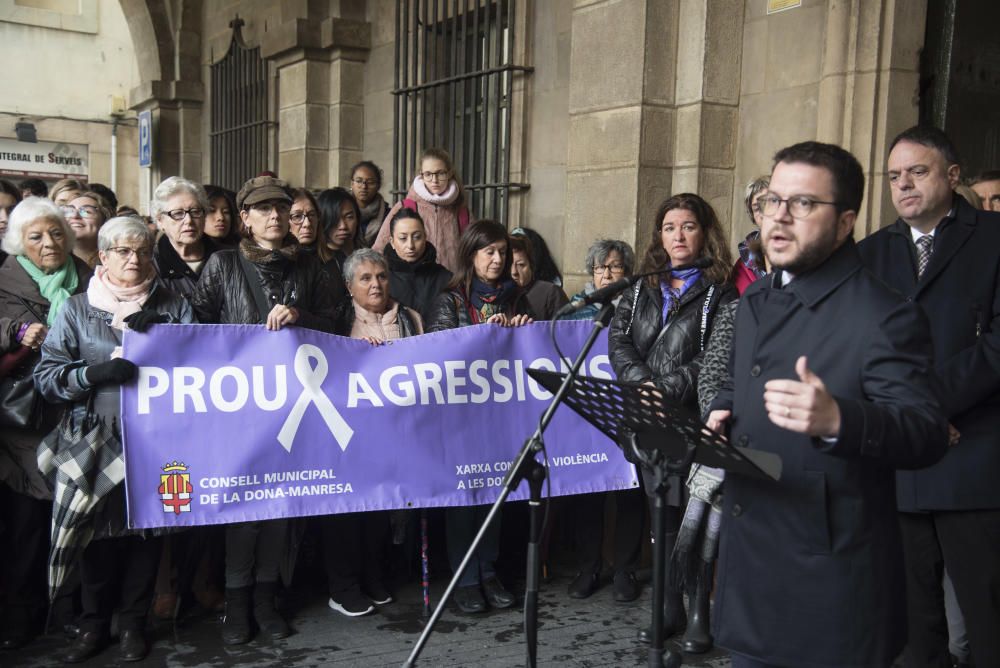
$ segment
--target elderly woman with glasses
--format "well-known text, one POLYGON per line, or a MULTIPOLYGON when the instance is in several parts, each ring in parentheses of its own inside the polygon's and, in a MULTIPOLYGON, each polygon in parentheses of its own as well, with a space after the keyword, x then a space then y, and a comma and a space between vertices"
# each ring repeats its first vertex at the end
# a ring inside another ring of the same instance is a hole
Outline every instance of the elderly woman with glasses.
POLYGON ((101 226, 115 214, 104 196, 94 191, 86 191, 59 207, 69 225, 74 230, 75 240, 73 248, 74 255, 84 261, 92 269, 99 263, 98 240, 98 232, 101 226))
MULTIPOLYGON (((641 591, 635 577, 642 549, 645 502, 642 492, 638 488, 600 494, 586 494, 573 497, 568 501, 572 509, 569 517, 577 560, 577 573, 568 588, 569 597, 579 599, 589 598, 600 585, 603 565, 604 521, 605 504, 613 495, 615 499, 613 558, 613 599, 617 602, 628 602, 636 599, 641 591)), ((585 269, 591 279, 582 291, 574 296, 574 300, 580 299, 623 278, 628 278, 634 273, 635 256, 630 244, 619 240, 599 239, 589 247, 585 260, 585 269)), ((585 306, 565 319, 591 320, 603 306, 599 302, 585 306)), ((611 302, 617 307, 621 294, 611 302)))
POLYGON ((760 237, 760 226, 763 215, 760 203, 767 194, 770 176, 764 175, 747 184, 744 201, 746 213, 755 227, 738 246, 738 258, 733 267, 731 279, 741 296, 748 286, 769 272, 769 264, 764 254, 760 237))
MULTIPOLYGON (((329 278, 314 254, 303 252, 294 235, 290 234, 289 217, 293 202, 286 183, 273 177, 261 176, 246 181, 237 196, 243 238, 237 249, 225 249, 214 254, 209 260, 190 300, 200 323, 261 324, 272 332, 292 325, 333 333, 336 304, 329 278)), ((223 642, 228 645, 246 644, 252 638, 251 613, 262 633, 274 640, 289 636, 292 631, 275 607, 280 565, 285 558, 288 539, 288 520, 269 520, 227 525, 226 530, 225 582, 226 611, 222 631, 223 642)))
POLYGON ((190 297, 208 260, 220 248, 215 242, 204 234, 205 220, 209 205, 208 197, 202 186, 182 177, 174 176, 166 179, 155 189, 150 206, 150 213, 162 235, 154 248, 154 262, 160 283, 186 298, 190 297))
MULTIPOLYGON (((13 208, 9 232, 4 239, 0 256, 0 354, 10 376, 29 379, 40 358, 38 350, 69 297, 86 289, 91 272, 85 263, 72 255, 73 233, 59 209, 50 200, 32 197, 13 208)), ((36 449, 43 436, 55 426, 57 412, 41 402, 31 414, 18 419, 4 413, 0 434, 0 524, 7 549, 0 551, 0 589, 6 593, 0 609, 0 649, 14 649, 26 643, 40 629, 46 610, 45 573, 52 502, 51 491, 38 469, 36 449)))
POLYGON ((462 263, 458 253, 460 237, 474 220, 466 202, 465 192, 453 164, 450 154, 442 148, 429 148, 421 155, 418 171, 404 200, 395 204, 384 220, 373 247, 381 252, 389 242, 391 237, 390 222, 399 209, 406 207, 417 211, 424 222, 428 241, 437 249, 438 263, 454 273, 462 263))
MULTIPOLYGON (((629 277, 634 273, 635 259, 634 251, 628 243, 619 240, 599 239, 589 247, 585 260, 586 274, 591 277, 582 291, 573 296, 572 301, 582 299, 599 289, 605 288, 618 280, 629 277)), ((587 305, 564 319, 592 319, 603 305, 597 303, 587 305)), ((616 307, 621 298, 620 294, 613 301, 616 307)))
MULTIPOLYGON (((136 365, 120 356, 124 328, 142 332, 154 323, 193 322, 192 310, 184 299, 156 283, 152 260, 153 237, 144 223, 134 218, 120 217, 107 221, 98 234, 100 262, 84 293, 70 297, 56 319, 42 345, 42 358, 33 375, 39 390, 47 401, 65 404, 75 423, 99 430, 101 448, 111 448, 110 455, 121 455, 120 412, 120 386, 135 377, 136 365)), ((78 637, 61 658, 66 663, 79 663, 99 653, 110 641, 112 614, 117 607, 121 660, 140 661, 150 649, 144 632, 160 553, 160 541, 148 533, 127 528, 122 475, 113 489, 96 505, 89 523, 96 530, 92 540, 86 545, 79 562, 83 611, 78 637)), ((70 475, 87 462, 72 459, 60 466, 71 467, 58 475, 70 475)), ((60 438, 56 454, 79 445, 60 438)), ((111 476, 114 469, 103 469, 104 476, 111 476)))

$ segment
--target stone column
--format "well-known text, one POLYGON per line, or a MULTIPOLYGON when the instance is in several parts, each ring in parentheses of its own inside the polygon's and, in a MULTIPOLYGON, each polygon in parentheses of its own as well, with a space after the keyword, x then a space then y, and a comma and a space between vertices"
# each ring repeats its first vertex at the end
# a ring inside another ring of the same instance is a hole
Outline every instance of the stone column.
POLYGON ((363 138, 363 62, 370 40, 370 26, 364 22, 333 17, 317 22, 298 17, 282 23, 264 35, 261 41, 261 56, 275 63, 278 77, 279 138, 278 174, 292 184, 319 189, 346 183, 348 167, 360 158, 363 138))
POLYGON ((132 108, 138 112, 152 110, 154 164, 149 171, 153 187, 167 177, 176 175, 188 178, 198 182, 202 181, 202 117, 204 89, 200 81, 150 81, 142 84, 131 92, 132 108))
POLYGON ((681 0, 678 20, 677 65, 675 100, 676 106, 672 193, 691 192, 700 195, 712 205, 724 225, 729 226, 730 201, 734 190, 735 152, 737 142, 744 0, 717 0, 707 3, 697 0, 681 0))
POLYGON ((817 140, 839 144, 850 151, 858 158, 866 172, 866 194, 854 236, 859 239, 896 219, 885 174, 888 145, 895 135, 918 121, 919 71, 919 53, 924 43, 926 1, 875 0, 870 2, 856 0, 845 3, 829 3, 827 14, 822 77, 819 90, 817 140))
POLYGON ((677 4, 666 0, 578 0, 573 8, 570 71, 566 214, 559 262, 566 272, 567 292, 575 292, 591 277, 571 271, 579 267, 589 245, 597 238, 619 238, 635 246, 638 256, 648 241, 656 203, 671 191, 675 132, 674 87, 677 4))

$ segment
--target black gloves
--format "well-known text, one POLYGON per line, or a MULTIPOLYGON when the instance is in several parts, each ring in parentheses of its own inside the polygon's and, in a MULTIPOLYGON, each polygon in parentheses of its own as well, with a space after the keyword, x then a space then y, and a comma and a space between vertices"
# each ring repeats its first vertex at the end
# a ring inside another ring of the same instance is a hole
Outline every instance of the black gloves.
POLYGON ((84 374, 86 382, 93 386, 108 384, 121 384, 133 378, 137 370, 137 366, 130 361, 122 358, 119 358, 86 367, 84 374))
POLYGON ((124 322, 133 330, 141 333, 147 331, 152 324, 161 324, 169 322, 169 316, 157 312, 153 310, 142 310, 125 317, 124 322))

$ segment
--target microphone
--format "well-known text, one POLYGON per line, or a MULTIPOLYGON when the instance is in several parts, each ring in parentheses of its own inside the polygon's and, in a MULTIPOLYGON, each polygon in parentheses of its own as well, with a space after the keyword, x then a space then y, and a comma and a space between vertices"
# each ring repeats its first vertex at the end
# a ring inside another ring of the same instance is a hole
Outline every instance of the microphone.
POLYGON ((702 269, 710 267, 714 261, 712 257, 702 257, 688 264, 640 274, 627 278, 620 279, 607 286, 582 297, 575 299, 558 311, 553 319, 558 319, 563 316, 581 309, 593 303, 602 303, 613 298, 645 277, 662 274, 668 272, 695 268, 702 269))

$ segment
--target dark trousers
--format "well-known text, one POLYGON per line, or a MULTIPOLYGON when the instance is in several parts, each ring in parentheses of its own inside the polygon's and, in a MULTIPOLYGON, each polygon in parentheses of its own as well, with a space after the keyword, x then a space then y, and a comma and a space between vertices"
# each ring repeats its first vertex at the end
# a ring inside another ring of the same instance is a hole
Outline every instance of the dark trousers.
POLYGON ((385 562, 389 537, 389 510, 329 515, 321 519, 321 537, 330 593, 336 598, 337 593, 357 589, 369 583, 383 583, 385 562))
POLYGON ((976 666, 1000 666, 1000 510, 946 511, 926 513, 900 513, 907 581, 908 641, 905 664, 908 668, 950 666, 949 643, 942 579, 945 567, 954 585, 955 594, 965 621, 972 658, 976 666))
POLYGON ((152 601, 156 574, 162 545, 160 538, 144 538, 136 536, 93 540, 85 549, 80 562, 81 594, 83 613, 80 620, 81 630, 107 635, 110 631, 112 615, 117 606, 119 613, 119 630, 142 630, 145 626, 148 610, 152 601))
POLYGON ((579 495, 572 498, 570 504, 572 515, 571 519, 580 572, 598 573, 603 565, 602 552, 605 525, 604 506, 613 496, 616 506, 614 521, 613 564, 614 572, 634 572, 638 567, 644 538, 643 534, 646 506, 642 489, 637 488, 612 492, 579 495))
POLYGON ((731 654, 731 668, 784 668, 775 664, 765 663, 739 654, 731 654))
MULTIPOLYGON (((445 510, 446 539, 449 562, 454 573, 457 569, 491 507, 487 505, 450 508, 445 510)), ((483 539, 458 582, 458 586, 474 586, 497 575, 495 563, 499 554, 500 518, 499 513, 486 532, 483 539)))
POLYGON ((255 583, 273 583, 279 580, 281 563, 287 553, 288 520, 267 520, 227 525, 225 537, 226 542, 225 575, 226 587, 232 589, 251 586, 255 583))
POLYGON ((0 551, 0 576, 3 580, 2 591, 6 592, 6 604, 3 608, 11 623, 20 622, 28 623, 28 617, 44 614, 46 606, 46 565, 48 556, 49 534, 52 511, 52 501, 40 500, 13 491, 0 482, 0 537, 7 548, 0 551))

